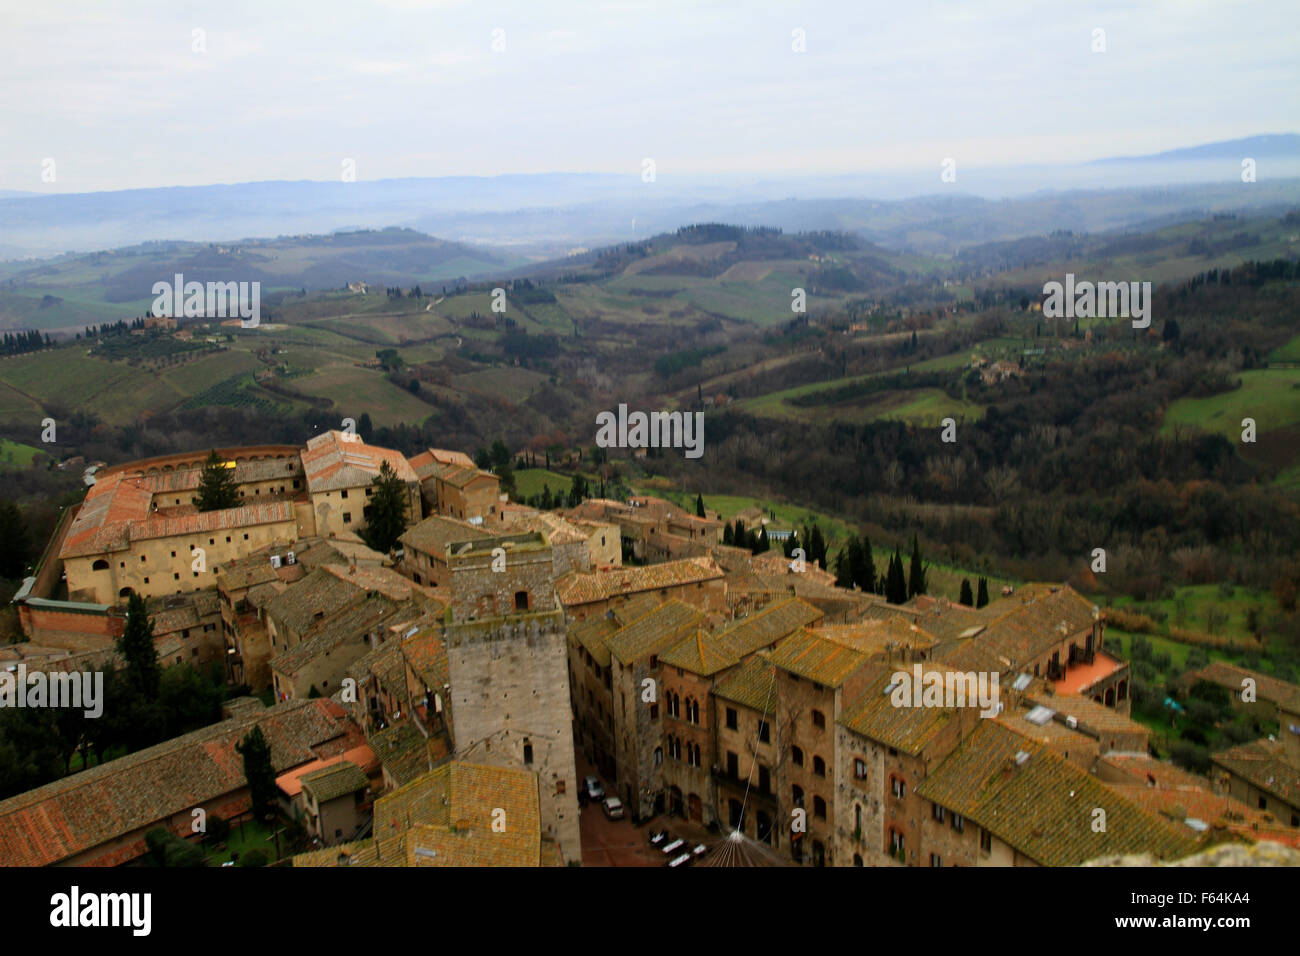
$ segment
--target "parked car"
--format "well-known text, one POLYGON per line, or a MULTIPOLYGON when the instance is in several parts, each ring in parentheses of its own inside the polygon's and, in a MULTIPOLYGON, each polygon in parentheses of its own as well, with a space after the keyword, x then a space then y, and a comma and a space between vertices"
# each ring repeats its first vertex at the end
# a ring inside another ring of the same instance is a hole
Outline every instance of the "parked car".
POLYGON ((693 859, 691 853, 683 853, 671 860, 666 865, 669 867, 680 867, 690 865, 693 859))
POLYGON ((658 847, 664 845, 669 838, 669 832, 665 829, 659 830, 651 830, 649 836, 649 843, 653 846, 658 847))
POLYGON ((668 843, 661 848, 663 853, 670 856, 684 849, 685 847, 685 840, 678 838, 668 843))
POLYGON ((589 776, 585 778, 583 789, 589 801, 598 803, 604 801, 606 794, 603 785, 597 777, 593 776, 589 776))
POLYGON ((692 852, 692 856, 696 858, 701 857, 709 852, 711 848, 709 845, 702 843, 701 844, 697 844, 692 852))
POLYGON ((610 797, 604 800, 603 807, 606 817, 611 820, 617 820, 624 818, 624 810, 623 805, 620 799, 615 797, 610 797))

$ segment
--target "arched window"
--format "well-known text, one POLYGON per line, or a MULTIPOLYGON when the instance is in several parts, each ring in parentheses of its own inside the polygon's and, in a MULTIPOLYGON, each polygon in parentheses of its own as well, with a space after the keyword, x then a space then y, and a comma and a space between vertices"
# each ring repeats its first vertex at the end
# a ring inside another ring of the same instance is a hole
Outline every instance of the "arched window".
POLYGON ((699 708, 698 701, 691 700, 690 704, 691 708, 691 722, 698 725, 700 723, 699 708))
POLYGON ((814 796, 813 805, 813 810, 814 816, 818 819, 826 819, 827 811, 826 804, 823 798, 819 796, 814 796))
POLYGON ((804 762, 804 757, 802 749, 797 746, 793 746, 791 750, 791 758, 794 765, 803 766, 804 762))
POLYGON ((826 777, 826 769, 824 760, 819 756, 814 756, 813 763, 813 771, 816 776, 826 777))
POLYGON ((92 565, 92 570, 96 571, 101 570, 107 570, 110 566, 108 561, 102 558, 94 561, 92 565))
POLYGON ((663 760, 663 747, 656 747, 654 754, 654 764, 657 766, 661 765, 663 760))
POLYGON ((528 740, 525 740, 523 747, 523 760, 526 765, 531 765, 533 761, 533 748, 531 744, 528 740))
POLYGON ((792 802, 795 807, 803 807, 804 803, 804 791, 797 785, 792 786, 792 802))
POLYGON ((120 589, 119 592, 119 597, 126 598, 130 597, 133 592, 131 587, 127 586, 120 589))

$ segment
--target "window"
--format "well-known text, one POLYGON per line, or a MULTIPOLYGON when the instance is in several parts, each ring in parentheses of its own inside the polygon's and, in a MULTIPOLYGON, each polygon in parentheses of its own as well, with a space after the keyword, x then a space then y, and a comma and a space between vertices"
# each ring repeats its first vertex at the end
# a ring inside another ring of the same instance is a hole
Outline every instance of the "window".
POLYGON ((813 805, 814 817, 818 819, 825 820, 827 816, 827 808, 825 800, 819 796, 814 796, 813 805))
MULTIPOLYGON (((1267 799, 1263 796, 1258 797, 1258 808, 1261 810, 1267 810, 1267 799)), ((146 577, 146 584, 148 579, 146 577)))
POLYGON ((352 519, 352 514, 349 512, 345 512, 343 515, 343 523, 351 523, 352 519))
POLYGON ((941 857, 931 852, 930 857, 930 866, 933 868, 942 868, 942 862, 941 857))
POLYGON ((903 853, 905 843, 903 834, 890 830, 890 853, 897 856, 903 853))
POLYGON ((654 752, 654 762, 655 766, 661 765, 663 760, 663 747, 657 747, 654 752))
POLYGON ((657 720, 659 715, 659 708, 657 703, 649 705, 649 716, 651 720, 657 720))
MULTIPOLYGON (((109 569, 110 566, 107 560, 103 559, 97 559, 92 565, 92 570, 104 570, 109 569)), ((175 555, 173 551, 173 558, 175 555)))
POLYGON ((770 728, 767 722, 761 719, 758 723, 758 736, 760 741, 766 743, 770 742, 770 728))
POLYGON ((792 786, 792 802, 795 807, 804 807, 804 791, 797 785, 792 786))
POLYGON ((826 768, 824 760, 819 756, 814 756, 813 763, 813 771, 815 775, 822 777, 826 777, 826 768))
POLYGON ((932 807, 932 815, 933 819, 940 823, 943 823, 945 818, 945 812, 943 807, 935 803, 932 807))
POLYGON ((700 723, 699 708, 699 702, 693 699, 688 699, 688 721, 697 725, 700 723))
POLYGON ((758 788, 761 793, 771 793, 770 778, 770 772, 767 767, 760 765, 759 770, 758 788))
POLYGON ((863 760, 855 758, 853 764, 853 768, 854 778, 858 780, 865 780, 867 776, 867 766, 863 760))
POLYGON ((344 488, 341 492, 341 499, 348 499, 348 490, 344 488))
POLYGON ((896 798, 902 798, 906 796, 906 782, 899 778, 891 776, 891 793, 896 798))
POLYGON ((732 752, 728 752, 726 758, 727 776, 733 779, 738 779, 739 775, 738 770, 738 756, 732 752))
POLYGON ((951 823, 952 829, 958 833, 964 833, 964 818, 959 814, 953 813, 951 819, 951 823))
POLYGON ((980 849, 983 854, 987 854, 991 853, 991 832, 985 829, 981 829, 980 834, 980 849))
POLYGON ((825 730, 825 716, 820 710, 812 710, 812 721, 814 729, 825 730))
POLYGON ((804 762, 804 757, 802 749, 794 745, 791 750, 791 759, 793 764, 797 766, 803 766, 804 762))
POLYGON ((517 591, 514 596, 514 605, 516 611, 526 611, 529 607, 529 594, 525 591, 517 591))
POLYGON ((738 728, 738 722, 737 711, 733 708, 728 707, 726 710, 726 728, 734 730, 738 728))

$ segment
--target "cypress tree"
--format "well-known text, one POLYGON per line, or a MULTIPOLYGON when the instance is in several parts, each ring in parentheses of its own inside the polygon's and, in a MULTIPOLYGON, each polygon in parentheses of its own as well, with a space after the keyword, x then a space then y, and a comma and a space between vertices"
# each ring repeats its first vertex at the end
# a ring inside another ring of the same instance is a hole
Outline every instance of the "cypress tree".
POLYGON ((723 537, 723 545, 730 546, 734 545, 734 534, 731 522, 727 522, 724 526, 723 537))
POLYGON ((270 746, 258 725, 253 728, 234 748, 243 758, 245 776, 249 786, 252 811, 255 819, 265 821, 272 815, 276 800, 276 786, 270 746))
POLYGON ((980 577, 978 583, 978 594, 976 604, 976 608, 982 608, 988 604, 989 600, 987 582, 987 578, 980 577))
POLYGON ((696 517, 705 518, 706 516, 704 503, 701 494, 697 494, 696 509, 696 517))
POLYGON ((877 573, 874 563, 871 544, 868 537, 864 535, 861 541, 861 548, 863 556, 862 576, 858 582, 865 592, 872 592, 876 591, 877 573))
POLYGON ((974 607, 974 600, 969 580, 964 578, 961 584, 961 591, 959 601, 962 605, 974 607))
POLYGON ((371 497, 367 526, 361 535, 368 545, 375 550, 384 553, 394 547, 407 525, 408 495, 406 486, 386 460, 381 463, 380 472, 373 481, 374 491, 371 497))
POLYGON ((206 461, 200 479, 196 505, 201 512, 224 509, 235 507, 238 501, 238 490, 234 481, 233 468, 229 468, 219 457, 213 448, 206 461))
POLYGON ((908 597, 926 593, 925 570, 922 563, 917 536, 914 533, 913 546, 907 585, 908 597))

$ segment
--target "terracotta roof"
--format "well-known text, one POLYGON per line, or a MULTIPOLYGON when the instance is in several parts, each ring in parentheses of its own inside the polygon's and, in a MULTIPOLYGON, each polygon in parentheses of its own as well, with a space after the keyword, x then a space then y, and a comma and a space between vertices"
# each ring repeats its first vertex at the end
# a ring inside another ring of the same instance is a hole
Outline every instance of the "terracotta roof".
POLYGON ((1085 697, 1070 695, 1030 694, 1027 698, 1031 703, 1047 707, 1056 712, 1055 719, 1064 722, 1071 716, 1075 718, 1081 731, 1095 737, 1116 734, 1141 735, 1144 740, 1149 736, 1149 729, 1113 708, 1105 706, 1085 697))
POLYGON ((255 725, 259 725, 271 746, 272 764, 278 772, 361 743, 359 733, 336 703, 328 700, 289 701, 250 715, 233 718, 69 776, 0 802, 0 858, 11 865, 36 866, 53 864, 188 810, 202 803, 247 787, 242 758, 234 748, 255 725))
POLYGON ((372 733, 368 741, 391 778, 400 786, 414 780, 430 770, 430 757, 427 739, 410 719, 404 719, 385 729, 372 733))
POLYGON ((607 640, 620 629, 621 624, 612 618, 600 615, 572 624, 569 629, 569 636, 586 650, 601 667, 609 667, 611 660, 611 654, 607 640))
POLYGON ((698 627, 705 617, 698 609, 681 601, 671 600, 642 617, 625 626, 605 639, 611 653, 625 665, 665 651, 678 641, 685 633, 698 627))
POLYGON ((867 656, 841 643, 820 637, 816 630, 803 629, 780 642, 770 656, 771 663, 784 670, 828 687, 839 687, 850 676, 869 661, 867 656))
POLYGON ((366 444, 357 437, 350 438, 343 432, 331 430, 308 440, 302 459, 308 490, 313 493, 368 485, 378 476, 383 462, 387 461, 398 477, 405 482, 418 482, 418 477, 406 459, 400 452, 366 444))
POLYGON ((710 677, 738 663, 741 658, 735 647, 722 632, 709 632, 698 629, 658 656, 662 665, 677 667, 688 672, 706 677, 710 677))
POLYGON ((1300 768, 1286 761, 1282 743, 1275 741, 1260 740, 1239 745, 1211 755, 1212 762, 1248 782, 1257 789, 1273 796, 1292 807, 1300 807, 1300 768))
MULTIPOLYGON (((934 737, 959 716, 957 708, 895 706, 886 690, 892 686, 894 668, 877 664, 872 666, 875 673, 862 692, 844 708, 838 723, 855 733, 912 755, 919 754, 934 737)), ((978 711, 977 703, 972 709, 978 711)))
POLYGON ((761 653, 750 657, 718 683, 713 690, 714 696, 722 700, 734 702, 754 711, 765 713, 772 711, 775 704, 775 669, 761 653))
POLYGON ((324 803, 339 797, 365 790, 369 787, 369 780, 360 767, 348 760, 341 760, 331 765, 304 775, 300 778, 301 789, 310 794, 317 803, 324 803))
POLYGON ((900 617, 866 620, 854 624, 818 626, 813 629, 813 633, 851 648, 873 658, 901 648, 928 650, 937 644, 936 638, 914 624, 910 624, 900 617))
POLYGON ((480 526, 442 516, 431 516, 405 531, 398 539, 404 546, 426 554, 445 558, 447 549, 450 544, 489 538, 493 535, 480 526))
POLYGON ((689 558, 681 560, 636 567, 614 568, 591 572, 570 572, 556 581, 556 594, 566 608, 601 601, 620 595, 662 589, 724 578, 723 571, 709 558, 689 558))
POLYGON ((1048 866, 1075 866, 1102 856, 1148 853, 1161 860, 1177 859, 1193 851, 1196 845, 1188 833, 1147 812, 1054 752, 990 720, 983 720, 961 746, 915 788, 917 794, 971 820, 1035 862, 1048 866), (1105 810, 1105 831, 1094 830, 1095 809, 1105 810))
POLYGON ((277 622, 286 626, 301 635, 316 621, 328 618, 363 599, 366 593, 364 589, 322 569, 317 569, 301 580, 291 585, 265 605, 265 613, 277 622))
POLYGON ((823 618, 823 611, 797 598, 790 598, 769 605, 727 626, 723 631, 728 642, 739 656, 743 657, 763 648, 769 647, 801 628, 814 625, 823 618))
POLYGON ((1240 699, 1240 694, 1243 689, 1243 679, 1254 680, 1257 699, 1274 702, 1294 713, 1300 713, 1300 686, 1258 671, 1251 670, 1216 660, 1205 667, 1185 673, 1179 682, 1189 687, 1199 680, 1205 680, 1226 688, 1240 699))

